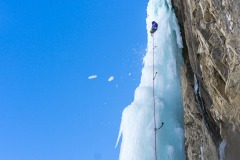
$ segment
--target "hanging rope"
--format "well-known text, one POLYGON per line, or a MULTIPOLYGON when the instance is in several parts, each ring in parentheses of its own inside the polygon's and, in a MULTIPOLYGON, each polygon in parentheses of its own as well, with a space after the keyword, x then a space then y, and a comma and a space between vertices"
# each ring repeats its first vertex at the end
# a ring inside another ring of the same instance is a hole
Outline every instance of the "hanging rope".
POLYGON ((156 46, 154 44, 154 38, 153 34, 151 35, 153 38, 153 94, 154 110, 154 146, 155 160, 157 160, 157 139, 156 134, 157 136, 157 130, 161 129, 163 126, 164 124, 163 121, 161 125, 158 129, 156 126, 156 106, 155 91, 155 80, 157 73, 156 71, 155 73, 155 55, 154 50, 156 46))
POLYGON ((157 72, 155 74, 155 69, 154 65, 155 67, 155 63, 154 60, 155 62, 154 51, 155 47, 154 42, 154 34, 152 34, 153 40, 153 94, 154 110, 154 148, 155 156, 155 160, 157 160, 157 149, 156 136, 157 132, 156 121, 156 107, 155 92, 155 83, 154 83, 157 72))

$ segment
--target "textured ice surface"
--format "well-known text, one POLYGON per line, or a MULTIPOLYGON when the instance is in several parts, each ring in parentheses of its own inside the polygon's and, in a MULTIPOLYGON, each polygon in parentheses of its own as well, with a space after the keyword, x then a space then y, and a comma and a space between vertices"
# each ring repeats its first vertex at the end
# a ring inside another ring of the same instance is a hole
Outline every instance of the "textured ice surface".
POLYGON ((142 72, 141 82, 135 91, 134 101, 128 106, 124 110, 122 114, 122 119, 117 145, 122 135, 121 146, 119 160, 154 160, 154 114, 153 91, 153 79, 155 72, 157 72, 155 80, 156 117, 158 129, 164 121, 163 127, 157 131, 157 158, 163 160, 185 160, 184 143, 183 112, 179 74, 182 62, 181 47, 182 49, 182 41, 177 20, 174 13, 170 0, 150 0, 148 4, 147 11, 148 16, 146 20, 147 24, 148 39, 147 52, 144 58, 144 65, 142 72), (157 21, 159 29, 154 34, 154 46, 153 43, 153 38, 150 34, 151 24, 152 21, 157 21), (155 71, 153 74, 153 47, 156 46, 154 50, 155 56, 154 67, 155 71))

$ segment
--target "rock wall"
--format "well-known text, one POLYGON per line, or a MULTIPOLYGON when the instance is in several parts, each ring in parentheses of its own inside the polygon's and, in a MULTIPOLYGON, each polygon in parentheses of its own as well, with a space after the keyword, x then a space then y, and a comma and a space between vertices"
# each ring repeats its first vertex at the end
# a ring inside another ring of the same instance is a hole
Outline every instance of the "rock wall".
POLYGON ((182 91, 184 104, 185 120, 185 142, 187 159, 192 160, 202 159, 210 160, 225 159, 232 160, 239 159, 240 155, 240 83, 240 0, 173 0, 174 9, 180 24, 184 45, 183 54, 185 65, 182 74, 182 91), (226 148, 224 143, 222 142, 226 142, 226 148))

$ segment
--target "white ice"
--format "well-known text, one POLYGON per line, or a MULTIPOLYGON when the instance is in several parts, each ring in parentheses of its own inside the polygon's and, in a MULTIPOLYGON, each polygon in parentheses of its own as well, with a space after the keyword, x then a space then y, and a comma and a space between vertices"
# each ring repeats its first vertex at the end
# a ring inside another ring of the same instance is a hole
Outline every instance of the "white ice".
POLYGON ((155 145, 154 130, 154 119, 153 86, 153 78, 155 74, 153 71, 153 66, 157 73, 154 81, 155 85, 156 115, 157 128, 161 126, 162 122, 164 123, 163 127, 157 131, 157 158, 163 160, 185 160, 184 143, 183 112, 180 81, 180 72, 182 61, 181 49, 182 47, 182 41, 178 24, 170 0, 150 0, 148 4, 147 11, 148 16, 146 20, 147 25, 148 39, 147 52, 144 58, 144 65, 142 72, 141 82, 135 91, 134 100, 130 105, 125 108, 122 114, 122 119, 116 147, 121 138, 121 146, 119 158, 121 160, 154 160, 155 154, 154 149, 155 145), (151 24, 152 20, 158 22, 158 29, 154 34, 155 57, 154 66, 153 63, 153 38, 150 34, 151 24))

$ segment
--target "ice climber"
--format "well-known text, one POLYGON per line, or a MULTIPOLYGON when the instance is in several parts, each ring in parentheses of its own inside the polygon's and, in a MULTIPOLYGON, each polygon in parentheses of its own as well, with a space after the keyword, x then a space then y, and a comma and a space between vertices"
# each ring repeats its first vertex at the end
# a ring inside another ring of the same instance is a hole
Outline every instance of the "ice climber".
POLYGON ((150 33, 153 34, 158 28, 158 24, 154 21, 152 21, 152 27, 150 33))

